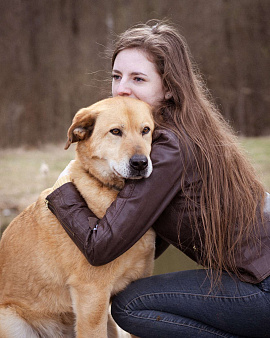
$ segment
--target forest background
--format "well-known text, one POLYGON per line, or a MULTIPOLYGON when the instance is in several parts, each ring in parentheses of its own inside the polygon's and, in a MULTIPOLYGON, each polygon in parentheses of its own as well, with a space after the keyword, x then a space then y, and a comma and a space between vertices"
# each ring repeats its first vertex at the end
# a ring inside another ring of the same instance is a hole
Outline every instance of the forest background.
POLYGON ((78 109, 110 95, 110 77, 111 65, 105 51, 111 47, 116 35, 133 25, 151 19, 169 19, 177 26, 180 32, 186 39, 192 54, 219 108, 239 134, 249 136, 270 135, 270 0, 90 0, 0 0, 0 131, 0 147, 15 147, 24 144, 36 146, 49 142, 63 141, 72 118, 78 109))
MULTIPOLYGON (((0 235, 10 221, 25 207, 35 200, 42 190, 52 185, 63 168, 74 155, 74 147, 67 152, 63 151, 67 130, 76 111, 110 95, 111 68, 110 59, 106 52, 113 47, 113 41, 117 35, 134 24, 143 23, 151 19, 169 19, 186 39, 194 59, 219 109, 234 128, 261 177, 266 189, 270 190, 270 6, 270 0, 4 0, 0 0, 0 184, 0 235)), ((195 267, 193 263, 181 256, 171 248, 159 259, 157 271, 162 272, 195 267)))

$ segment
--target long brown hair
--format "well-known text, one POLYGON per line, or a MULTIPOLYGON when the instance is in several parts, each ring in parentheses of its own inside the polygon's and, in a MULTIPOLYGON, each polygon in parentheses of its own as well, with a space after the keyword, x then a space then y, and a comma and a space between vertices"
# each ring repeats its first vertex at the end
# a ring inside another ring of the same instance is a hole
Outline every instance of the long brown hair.
MULTIPOLYGON (((201 263, 211 271, 216 270, 220 278, 222 270, 238 274, 236 259, 243 241, 256 244, 256 224, 258 224, 258 205, 262 205, 264 198, 264 188, 257 179, 253 168, 248 161, 238 144, 236 138, 231 129, 213 103, 209 92, 206 88, 194 63, 184 39, 171 24, 157 20, 133 27, 121 34, 115 44, 115 48, 112 58, 112 67, 116 57, 121 50, 129 48, 139 48, 145 52, 154 64, 163 81, 164 88, 171 93, 171 98, 161 103, 155 114, 156 125, 171 129, 178 135, 180 142, 185 143, 192 153, 195 159, 196 171, 200 177, 201 185, 192 189, 200 189, 200 223, 194 209, 195 201, 190 201, 190 194, 186 194, 186 204, 191 206, 190 211, 191 226, 194 226, 200 236, 201 242, 204 248, 204 256, 201 263)), ((185 172, 182 178, 183 191, 185 194, 185 172)))

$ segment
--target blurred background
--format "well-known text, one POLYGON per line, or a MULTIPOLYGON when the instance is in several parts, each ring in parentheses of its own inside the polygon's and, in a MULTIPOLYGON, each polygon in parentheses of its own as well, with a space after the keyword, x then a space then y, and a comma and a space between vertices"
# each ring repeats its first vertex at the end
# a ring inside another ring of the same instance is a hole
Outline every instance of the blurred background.
MULTIPOLYGON (((66 132, 76 111, 110 95, 110 76, 111 66, 107 51, 113 47, 113 41, 117 35, 134 24, 143 23, 150 19, 168 19, 175 24, 188 43, 192 54, 217 105, 225 117, 235 129, 268 190, 270 189, 270 45, 270 0, 264 0, 75 0, 0 0, 0 7, 0 198, 0 230, 2 231, 11 219, 23 208, 36 199, 41 190, 53 184, 58 175, 68 162, 74 155, 74 148, 65 153, 62 148, 66 138, 66 132)), ((177 270, 179 259, 162 255, 161 270, 168 268, 168 261, 177 261, 177 270)), ((189 261, 181 262, 181 268, 194 267, 189 261)))

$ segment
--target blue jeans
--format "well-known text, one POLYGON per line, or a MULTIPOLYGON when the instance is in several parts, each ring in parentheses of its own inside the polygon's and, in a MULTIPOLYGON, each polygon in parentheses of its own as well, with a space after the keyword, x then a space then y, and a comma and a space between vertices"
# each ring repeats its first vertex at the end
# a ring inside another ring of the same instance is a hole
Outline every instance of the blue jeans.
POLYGON ((121 328, 139 337, 155 338, 198 337, 270 337, 270 277, 266 278, 263 282, 255 285, 243 282, 224 273, 222 277, 222 284, 211 289, 211 283, 205 270, 194 270, 190 271, 183 271, 154 276, 135 281, 113 299, 112 306, 112 316, 121 328))

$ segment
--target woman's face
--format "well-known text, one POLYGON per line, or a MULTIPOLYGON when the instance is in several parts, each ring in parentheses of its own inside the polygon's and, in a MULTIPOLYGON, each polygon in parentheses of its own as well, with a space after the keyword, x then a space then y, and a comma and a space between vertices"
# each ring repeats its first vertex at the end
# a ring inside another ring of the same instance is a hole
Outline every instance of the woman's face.
POLYGON ((127 96, 141 100, 153 106, 155 106, 164 99, 165 95, 165 90, 164 90, 161 78, 157 71, 154 63, 149 60, 146 53, 139 49, 135 48, 128 49, 125 49, 118 53, 113 66, 112 75, 112 96, 127 96))

